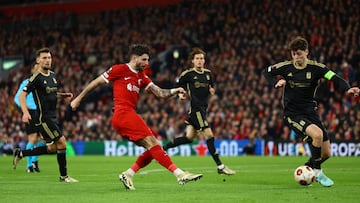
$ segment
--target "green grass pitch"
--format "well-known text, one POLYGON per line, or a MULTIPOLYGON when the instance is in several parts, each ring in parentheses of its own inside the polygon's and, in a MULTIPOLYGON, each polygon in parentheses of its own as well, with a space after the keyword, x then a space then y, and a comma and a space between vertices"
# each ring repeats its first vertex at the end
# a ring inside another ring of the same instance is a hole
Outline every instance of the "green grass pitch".
POLYGON ((293 172, 295 168, 306 161, 308 157, 264 157, 256 156, 222 157, 223 162, 231 168, 237 171, 237 175, 231 176, 217 175, 216 167, 210 156, 206 157, 171 157, 180 168, 195 173, 203 173, 203 178, 196 182, 190 182, 185 185, 179 185, 173 175, 154 161, 147 167, 139 171, 134 178, 135 191, 126 191, 118 178, 118 174, 129 167, 135 161, 136 157, 121 157, 87 156, 68 157, 68 171, 69 175, 79 180, 79 183, 59 183, 58 178, 59 174, 55 155, 40 156, 39 162, 41 169, 40 173, 29 174, 25 172, 26 159, 21 161, 16 170, 12 170, 12 156, 0 157, 0 202, 4 203, 25 202, 64 202, 77 203, 106 202, 149 203, 153 202, 182 203, 200 202, 209 203, 215 202, 222 203, 229 202, 233 203, 242 202, 285 202, 290 203, 299 202, 303 203, 312 202, 360 202, 360 159, 356 157, 333 157, 323 164, 323 171, 334 180, 335 185, 329 188, 323 187, 317 183, 313 183, 312 186, 301 186, 294 181, 293 172))

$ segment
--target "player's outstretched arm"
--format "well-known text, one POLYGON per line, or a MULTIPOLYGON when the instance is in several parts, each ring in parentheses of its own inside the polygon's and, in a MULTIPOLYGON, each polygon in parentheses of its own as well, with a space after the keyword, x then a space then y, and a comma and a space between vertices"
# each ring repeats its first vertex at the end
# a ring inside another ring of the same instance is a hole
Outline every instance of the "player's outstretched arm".
POLYGON ((172 96, 176 94, 184 94, 186 93, 185 90, 181 87, 169 89, 163 89, 154 84, 153 84, 149 86, 147 90, 148 91, 152 92, 153 94, 159 98, 167 98, 172 96))
POLYGON ((72 99, 73 98, 73 94, 71 93, 66 92, 66 93, 61 92, 57 92, 57 98, 62 99, 69 98, 67 99, 72 99))
POLYGON ((70 105, 72 109, 72 110, 76 110, 85 96, 90 92, 92 91, 99 86, 106 84, 106 82, 104 78, 103 78, 101 74, 100 76, 90 82, 82 91, 77 97, 75 97, 73 101, 71 101, 70 105))

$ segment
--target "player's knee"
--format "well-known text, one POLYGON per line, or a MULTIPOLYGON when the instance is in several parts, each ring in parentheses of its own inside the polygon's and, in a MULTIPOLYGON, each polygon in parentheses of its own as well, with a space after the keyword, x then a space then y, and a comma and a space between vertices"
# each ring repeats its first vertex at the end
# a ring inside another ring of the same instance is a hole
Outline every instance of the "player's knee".
POLYGON ((323 133, 321 129, 317 127, 312 127, 308 132, 307 130, 307 134, 312 138, 313 142, 313 144, 315 144, 321 146, 323 141, 323 133))
POLYGON ((48 152, 51 153, 55 153, 57 149, 55 145, 53 144, 49 145, 47 147, 48 152))
POLYGON ((213 134, 205 134, 204 136, 206 140, 208 140, 214 137, 213 134))
POLYGON ((28 141, 33 144, 35 144, 37 141, 37 134, 35 133, 31 133, 33 134, 29 134, 28 137, 28 141))
POLYGON ((315 140, 319 142, 322 142, 323 138, 323 133, 322 132, 318 132, 314 134, 312 138, 314 139, 312 140, 315 140))

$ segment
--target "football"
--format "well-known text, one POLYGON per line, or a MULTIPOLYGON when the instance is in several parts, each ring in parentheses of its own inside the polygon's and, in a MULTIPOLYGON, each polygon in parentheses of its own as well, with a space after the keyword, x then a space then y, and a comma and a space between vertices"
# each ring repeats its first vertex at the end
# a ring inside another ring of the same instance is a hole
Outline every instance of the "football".
POLYGON ((295 181, 301 185, 305 185, 303 186, 309 185, 314 182, 315 178, 315 174, 311 167, 307 166, 300 166, 294 171, 294 175, 295 181))

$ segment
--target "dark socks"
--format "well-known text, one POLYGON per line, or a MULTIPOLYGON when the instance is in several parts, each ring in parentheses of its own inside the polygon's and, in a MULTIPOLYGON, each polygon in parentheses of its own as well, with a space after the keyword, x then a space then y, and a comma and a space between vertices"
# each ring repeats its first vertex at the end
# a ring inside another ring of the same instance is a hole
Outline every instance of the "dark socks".
POLYGON ((213 159, 218 166, 222 164, 222 162, 220 160, 219 155, 216 150, 214 143, 214 137, 211 138, 207 140, 206 141, 208 148, 209 151, 213 159))
POLYGON ((26 150, 24 150, 22 151, 22 155, 23 157, 28 156, 40 155, 45 154, 49 154, 47 150, 47 146, 41 146, 43 147, 38 147, 26 150))
POLYGON ((67 168, 66 164, 67 166, 66 157, 66 149, 58 149, 57 152, 57 159, 59 167, 60 175, 63 176, 67 176, 67 168))
POLYGON ((312 168, 317 169, 321 169, 321 162, 322 164, 321 155, 321 147, 316 147, 311 144, 309 145, 310 147, 311 153, 312 155, 310 161, 311 166, 312 164, 312 168))
POLYGON ((175 147, 183 144, 192 143, 192 141, 185 136, 181 136, 183 137, 178 137, 173 140, 173 142, 170 142, 164 146, 163 147, 164 150, 166 150, 170 148, 174 148, 175 147))

